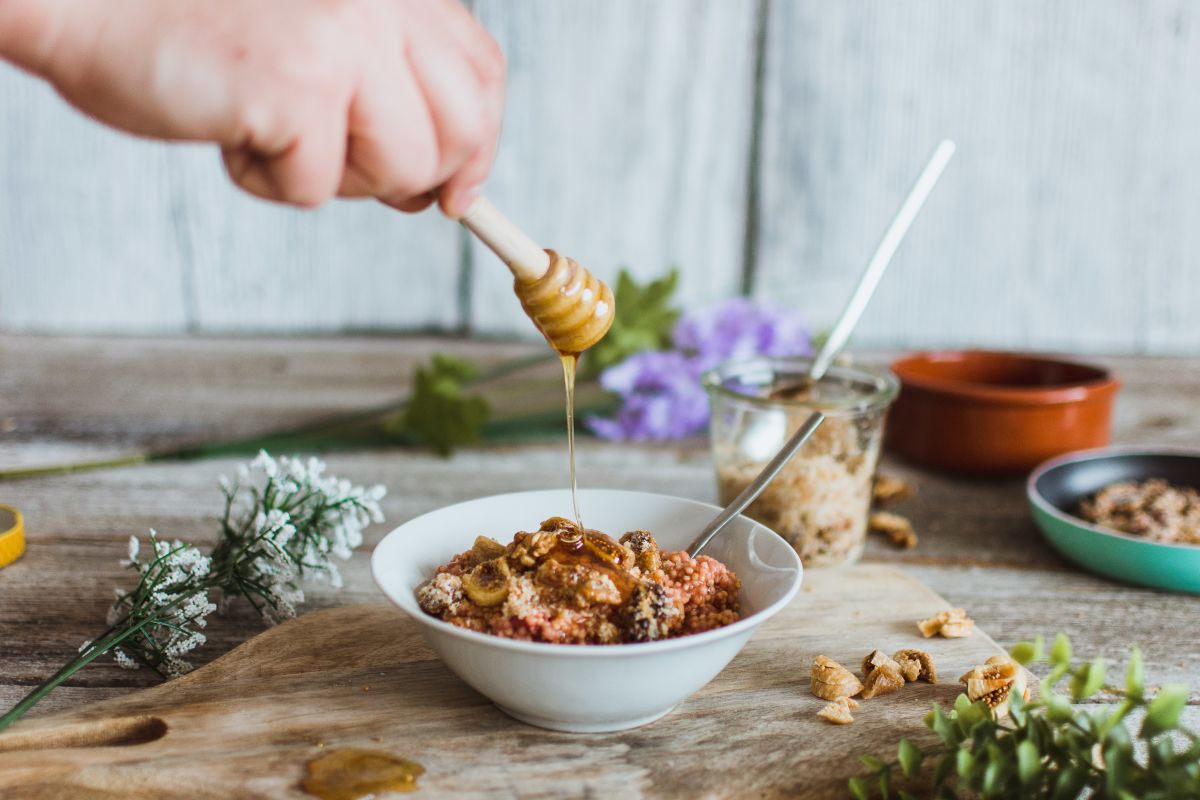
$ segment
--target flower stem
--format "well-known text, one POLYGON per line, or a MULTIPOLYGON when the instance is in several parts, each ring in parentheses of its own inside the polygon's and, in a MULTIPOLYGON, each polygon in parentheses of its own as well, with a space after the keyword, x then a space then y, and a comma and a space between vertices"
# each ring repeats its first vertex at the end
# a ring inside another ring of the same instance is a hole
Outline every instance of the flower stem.
POLYGON ((109 629, 104 636, 89 646, 86 651, 72 659, 50 678, 28 694, 7 712, 0 717, 0 732, 5 729, 20 718, 54 689, 66 681, 81 669, 131 636, 135 634, 152 620, 145 619, 122 630, 109 629))

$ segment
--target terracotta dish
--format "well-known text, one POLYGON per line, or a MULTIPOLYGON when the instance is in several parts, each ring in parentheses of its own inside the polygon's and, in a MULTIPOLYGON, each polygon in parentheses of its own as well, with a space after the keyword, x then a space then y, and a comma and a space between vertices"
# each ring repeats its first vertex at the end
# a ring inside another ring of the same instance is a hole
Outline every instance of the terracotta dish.
POLYGON ((1012 474, 1026 472, 1044 460, 1070 451, 1103 446, 1109 443, 1112 404, 1120 383, 1105 369, 1075 362, 1012 353, 981 351, 945 351, 914 354, 895 361, 891 368, 901 381, 901 392, 890 413, 887 441, 889 449, 907 460, 942 469, 981 474, 1012 474))

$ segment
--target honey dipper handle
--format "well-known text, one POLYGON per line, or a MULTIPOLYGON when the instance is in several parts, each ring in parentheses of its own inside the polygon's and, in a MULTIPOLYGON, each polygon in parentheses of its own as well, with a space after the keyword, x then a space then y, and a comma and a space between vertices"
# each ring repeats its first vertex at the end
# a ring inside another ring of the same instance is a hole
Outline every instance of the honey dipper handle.
POLYGON ((502 214, 485 198, 480 196, 459 221, 478 238, 502 260, 517 279, 527 282, 535 281, 543 276, 550 267, 550 259, 546 252, 529 237, 502 214))

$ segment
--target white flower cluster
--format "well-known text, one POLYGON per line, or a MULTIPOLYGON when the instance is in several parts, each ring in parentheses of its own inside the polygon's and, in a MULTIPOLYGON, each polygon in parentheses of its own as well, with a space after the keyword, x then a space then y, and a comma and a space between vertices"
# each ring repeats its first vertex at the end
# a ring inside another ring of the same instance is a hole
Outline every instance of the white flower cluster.
MULTIPOLYGON (((115 625, 124 620, 144 624, 131 640, 129 648, 141 654, 148 662, 168 675, 175 676, 191 671, 192 665, 182 657, 207 641, 200 629, 207 626, 207 616, 217 608, 210 600, 207 580, 211 571, 211 560, 195 547, 179 541, 169 542, 158 539, 156 531, 151 530, 148 538, 153 558, 139 561, 140 547, 137 537, 130 537, 128 558, 121 563, 137 570, 141 578, 132 592, 117 590, 117 600, 109 612, 109 625, 115 625)), ((130 669, 137 668, 138 663, 123 646, 113 650, 118 665, 130 669)))
MULTIPOLYGON (((261 504, 255 520, 255 530, 290 523, 279 531, 286 539, 273 542, 293 558, 290 565, 276 564, 263 572, 273 578, 272 597, 284 597, 282 584, 292 585, 291 603, 303 601, 303 593, 296 594, 295 581, 309 571, 325 575, 336 589, 343 585, 340 573, 331 556, 346 560, 350 558, 353 550, 362 544, 364 528, 372 522, 380 522, 384 519, 379 503, 387 491, 381 484, 369 488, 353 485, 350 481, 325 474, 326 465, 317 458, 304 459, 283 457, 276 459, 262 450, 254 460, 238 469, 238 485, 257 480, 259 474, 266 477, 265 485, 256 498, 261 504), (295 538, 296 528, 302 529, 302 535, 295 538), (285 516, 271 518, 279 511, 285 516)), ((231 498, 238 489, 224 477, 221 484, 231 498)), ((295 615, 283 613, 283 617, 295 615)))
POLYGON ((299 583, 311 575, 326 576, 335 587, 341 587, 341 575, 331 558, 347 559, 362 542, 365 525, 384 520, 379 504, 386 491, 382 486, 365 488, 325 474, 325 465, 318 459, 273 458, 263 451, 255 459, 239 468, 236 483, 222 476, 220 482, 227 501, 221 536, 210 557, 184 542, 159 540, 155 531, 150 531, 148 560, 141 560, 142 549, 136 536, 130 538, 128 557, 120 563, 139 572, 139 582, 132 591, 116 590, 116 601, 109 614, 110 631, 96 643, 85 643, 80 652, 96 647, 111 648, 118 665, 134 669, 143 662, 173 677, 193 668, 183 656, 204 643, 207 618, 217 607, 209 598, 213 590, 226 601, 242 595, 271 623, 294 617, 305 598, 299 583))

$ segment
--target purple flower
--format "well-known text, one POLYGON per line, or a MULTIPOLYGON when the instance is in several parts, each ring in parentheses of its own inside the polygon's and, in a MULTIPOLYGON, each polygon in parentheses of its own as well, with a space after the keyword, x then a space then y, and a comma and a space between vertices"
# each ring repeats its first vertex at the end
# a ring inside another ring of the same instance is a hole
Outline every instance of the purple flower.
POLYGON ((757 356, 790 356, 811 354, 811 339, 807 328, 798 313, 745 298, 735 298, 703 311, 686 314, 677 325, 673 335, 674 346, 696 360, 703 371, 724 360, 757 356))
POLYGON ((600 383, 605 389, 622 397, 622 407, 614 419, 591 417, 586 420, 588 427, 601 438, 616 440, 647 441, 683 438, 698 432, 707 424, 709 411, 707 397, 700 384, 695 362, 676 351, 647 351, 633 355, 602 373, 600 383))
POLYGON ((739 297, 702 311, 685 315, 676 326, 673 335, 674 350, 639 352, 603 372, 600 380, 602 387, 622 397, 622 407, 614 419, 591 417, 585 421, 591 431, 604 439, 650 441, 683 438, 698 432, 707 424, 709 412, 708 400, 699 380, 704 371, 727 359, 760 356, 786 356, 811 354, 811 338, 798 313, 739 297))

